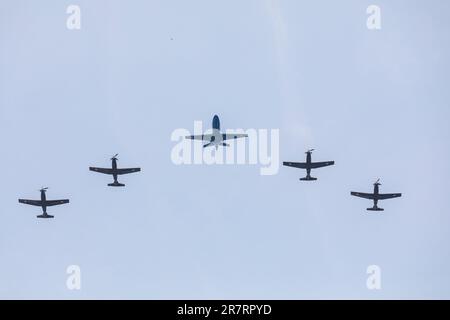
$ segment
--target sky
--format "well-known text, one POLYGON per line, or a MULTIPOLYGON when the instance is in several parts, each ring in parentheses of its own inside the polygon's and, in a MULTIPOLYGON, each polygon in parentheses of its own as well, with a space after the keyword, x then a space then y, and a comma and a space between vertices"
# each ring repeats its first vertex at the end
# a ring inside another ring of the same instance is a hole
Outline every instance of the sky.
POLYGON ((7 299, 450 299, 450 212, 448 203, 450 116, 449 107, 450 1, 386 0, 299 1, 295 0, 165 1, 71 0, 5 0, 0 2, 0 139, 1 150, 0 298, 7 299), (282 166, 276 175, 260 175, 260 165, 175 165, 171 160, 172 131, 182 128, 193 131, 194 121, 202 121, 207 129, 214 114, 220 115, 222 129, 279 129, 279 161, 304 161, 306 149, 314 148, 313 161, 335 160, 336 165, 312 172, 318 181, 300 182, 305 171, 282 166), (141 167, 143 172, 119 177, 125 188, 110 188, 111 177, 88 171, 89 166, 107 167, 115 153, 119 153, 119 167, 141 167), (48 208, 54 219, 35 219, 41 208, 18 204, 17 198, 38 199, 41 186, 49 186, 48 199, 70 198, 70 204, 48 208), (402 192, 402 198, 380 202, 385 212, 369 214, 370 201, 350 196, 350 191, 371 192, 377 178, 382 181, 381 192, 402 192), (69 30, 66 25, 68 5, 78 5, 81 10, 81 30, 69 30), (81 269, 81 290, 68 290, 66 268, 75 264, 81 269), (381 7, 381 30, 369 30, 366 25, 368 5, 381 7), (381 271, 381 290, 367 289, 367 266, 378 265, 381 271))

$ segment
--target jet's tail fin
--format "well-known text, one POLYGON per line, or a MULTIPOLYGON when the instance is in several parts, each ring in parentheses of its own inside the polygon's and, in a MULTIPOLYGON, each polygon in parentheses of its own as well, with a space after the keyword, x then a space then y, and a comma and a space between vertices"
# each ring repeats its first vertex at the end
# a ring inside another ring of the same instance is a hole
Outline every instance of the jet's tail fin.
POLYGON ((309 176, 307 176, 303 178, 300 178, 301 181, 313 181, 317 180, 317 178, 309 176))
POLYGON ((217 130, 220 131, 220 121, 218 116, 216 115, 214 115, 212 123, 212 126, 213 130, 217 130))
POLYGON ((366 209, 369 211, 384 211, 384 209, 382 208, 380 208, 376 206, 369 208, 366 209))
POLYGON ((115 187, 123 187, 126 185, 118 182, 114 182, 109 184, 108 185, 108 186, 115 187))
POLYGON ((53 215, 43 214, 42 215, 38 215, 37 218, 54 218, 54 216, 53 215))

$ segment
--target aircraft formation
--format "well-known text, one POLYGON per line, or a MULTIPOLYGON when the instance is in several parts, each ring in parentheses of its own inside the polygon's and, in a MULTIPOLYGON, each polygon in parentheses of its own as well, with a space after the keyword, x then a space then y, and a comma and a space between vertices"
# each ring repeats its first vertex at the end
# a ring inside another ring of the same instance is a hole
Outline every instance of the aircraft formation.
MULTIPOLYGON (((213 146, 217 150, 219 146, 228 147, 229 145, 224 141, 228 140, 248 137, 247 134, 232 134, 222 133, 220 127, 220 118, 215 114, 212 121, 212 134, 207 134, 186 136, 185 139, 198 140, 206 142, 202 148, 213 146)), ((123 187, 126 185, 118 182, 118 176, 142 171, 140 167, 130 168, 118 168, 117 164, 118 158, 116 153, 111 159, 111 168, 89 167, 89 171, 110 175, 112 175, 114 181, 106 186, 115 187, 123 187)), ((335 161, 312 162, 312 153, 314 149, 306 150, 306 162, 283 162, 284 166, 292 167, 306 170, 306 176, 299 179, 302 181, 315 181, 318 179, 311 176, 311 170, 334 165, 335 161)), ((69 199, 53 200, 47 200, 46 193, 49 187, 43 187, 39 190, 40 194, 40 200, 18 199, 19 203, 42 207, 42 214, 37 216, 37 218, 55 218, 47 213, 47 207, 60 205, 69 203, 69 199)), ((366 208, 369 211, 384 211, 383 208, 378 207, 378 201, 383 200, 401 197, 402 193, 387 193, 385 194, 379 193, 380 178, 374 184, 373 193, 356 192, 352 191, 350 194, 357 197, 368 199, 373 201, 373 207, 366 208)))

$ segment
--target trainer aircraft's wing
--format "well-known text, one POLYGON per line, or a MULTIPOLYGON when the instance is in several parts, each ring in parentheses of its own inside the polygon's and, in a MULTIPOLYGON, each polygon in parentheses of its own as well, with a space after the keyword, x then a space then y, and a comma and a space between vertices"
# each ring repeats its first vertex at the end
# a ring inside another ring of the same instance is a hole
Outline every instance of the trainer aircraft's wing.
POLYGON ((116 174, 120 175, 127 174, 131 173, 138 172, 142 169, 139 168, 125 168, 121 169, 118 169, 116 170, 116 174))
POLYGON ((45 201, 45 205, 48 206, 62 205, 63 204, 69 203, 69 200, 68 199, 65 199, 61 200, 49 200, 45 201))
POLYGON ((197 140, 210 141, 212 136, 212 134, 206 134, 204 135, 197 135, 187 136, 184 138, 188 139, 197 140))
POLYGON ((402 194, 400 193, 393 193, 391 194, 380 194, 378 195, 378 199, 382 200, 394 198, 401 197, 402 194))
POLYGON ((333 165, 334 165, 334 161, 327 161, 325 162, 314 162, 310 164, 310 168, 314 169, 315 168, 319 168, 328 166, 333 165))
POLYGON ((89 170, 92 171, 105 174, 111 174, 109 175, 113 174, 113 170, 110 168, 104 168, 90 167, 89 170))
POLYGON ((351 195, 367 199, 374 199, 374 194, 365 193, 355 192, 351 192, 351 195))
POLYGON ((249 137, 248 136, 247 134, 237 134, 239 133, 234 134, 230 133, 225 133, 227 134, 222 134, 222 138, 223 140, 236 139, 245 137, 249 137))
POLYGON ((284 167, 285 166, 288 166, 297 168, 306 169, 307 167, 307 163, 293 162, 283 162, 284 167))
POLYGON ((29 205, 38 206, 42 206, 42 201, 38 200, 32 200, 22 199, 18 199, 19 203, 21 203, 29 205))

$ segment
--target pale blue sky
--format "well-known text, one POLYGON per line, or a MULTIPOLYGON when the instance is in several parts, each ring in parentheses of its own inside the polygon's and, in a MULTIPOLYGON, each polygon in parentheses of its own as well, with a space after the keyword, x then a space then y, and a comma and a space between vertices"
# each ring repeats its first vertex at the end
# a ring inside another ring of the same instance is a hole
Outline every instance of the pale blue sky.
POLYGON ((0 298, 126 298, 151 299, 242 298, 265 299, 338 298, 450 298, 450 222, 448 197, 449 165, 449 34, 449 1, 360 1, 237 0, 225 1, 99 1, 41 1, 5 0, 0 2, 0 133, 2 177, 0 239, 0 298), (214 113, 220 115, 223 128, 280 128, 280 161, 303 161, 306 148, 315 148, 314 160, 335 160, 337 165, 313 172, 320 180, 305 184, 298 180, 305 172, 282 167, 276 176, 259 176, 259 166, 174 166, 170 160, 172 130, 179 128, 192 129, 194 120, 203 120, 208 126, 214 113), (119 166, 141 166, 143 172, 123 177, 124 189, 106 188, 110 178, 87 171, 89 166, 110 166, 109 157, 119 152, 119 166), (382 202, 383 214, 368 214, 369 201, 350 197, 350 191, 371 191, 374 179, 382 178, 382 192, 403 192, 403 198, 382 202), (48 198, 70 197, 70 205, 49 208, 54 220, 38 220, 39 208, 17 204, 18 197, 37 198, 40 186, 49 186, 48 198), (366 27, 366 7, 372 3, 382 7, 382 30, 370 32, 366 27), (66 268, 73 263, 82 267, 82 291, 69 291, 66 287, 66 268), (366 287, 366 268, 374 263, 382 269, 382 291, 369 291, 366 287), (66 30, 66 7, 71 4, 81 5, 81 31, 66 30))

